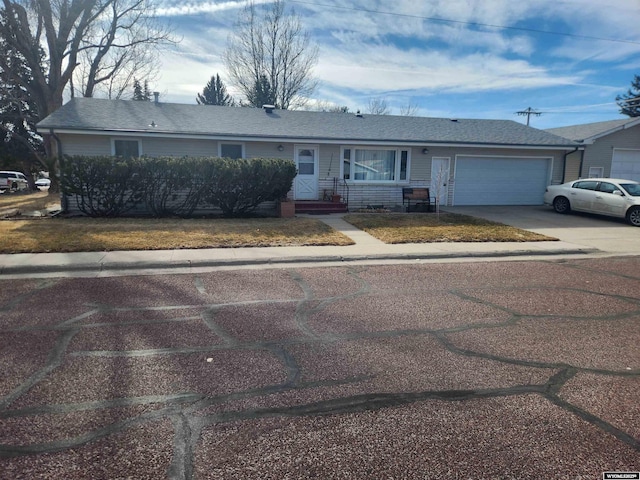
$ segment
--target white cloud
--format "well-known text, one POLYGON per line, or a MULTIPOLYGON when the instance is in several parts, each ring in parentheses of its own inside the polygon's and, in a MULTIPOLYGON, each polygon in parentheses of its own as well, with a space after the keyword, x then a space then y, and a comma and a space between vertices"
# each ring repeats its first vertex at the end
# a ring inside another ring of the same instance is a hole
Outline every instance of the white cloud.
MULTIPOLYGON (((246 0, 231 0, 222 2, 188 2, 175 5, 176 2, 168 1, 160 2, 161 4, 157 11, 157 15, 163 17, 173 17, 202 14, 212 14, 224 11, 242 9, 246 4, 246 0)), ((269 3, 273 0, 254 0, 255 4, 269 3)))

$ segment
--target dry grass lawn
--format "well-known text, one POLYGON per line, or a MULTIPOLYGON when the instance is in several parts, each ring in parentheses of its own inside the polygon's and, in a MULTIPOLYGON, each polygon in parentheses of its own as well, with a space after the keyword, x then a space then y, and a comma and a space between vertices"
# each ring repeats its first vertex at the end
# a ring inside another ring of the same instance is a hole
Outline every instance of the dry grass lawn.
POLYGON ((432 213, 423 214, 413 213, 411 214, 358 214, 348 215, 343 218, 353 225, 386 243, 420 243, 443 242, 507 242, 548 241, 557 239, 482 219, 458 214, 442 213, 438 216, 432 213))
POLYGON ((11 193, 6 193, 0 194, 0 216, 5 212, 12 210, 17 210, 20 212, 44 211, 46 208, 60 205, 60 198, 58 194, 49 195, 48 191, 43 191, 31 192, 31 191, 11 193))
POLYGON ((318 220, 302 218, 198 219, 160 219, 138 218, 103 219, 81 218, 51 218, 6 220, 0 221, 0 253, 72 252, 89 251, 183 249, 234 247, 297 246, 308 245, 353 245, 352 240, 318 220))

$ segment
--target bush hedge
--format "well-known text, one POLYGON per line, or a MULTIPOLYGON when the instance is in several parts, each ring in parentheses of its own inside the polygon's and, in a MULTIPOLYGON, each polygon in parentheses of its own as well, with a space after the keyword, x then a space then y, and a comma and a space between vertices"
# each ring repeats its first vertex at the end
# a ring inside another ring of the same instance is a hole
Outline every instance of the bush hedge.
POLYGON ((197 209, 219 208, 226 217, 245 215, 255 210, 260 203, 282 199, 291 188, 296 172, 295 164, 290 160, 265 158, 249 159, 240 159, 201 157, 157 157, 124 158, 101 156, 67 156, 63 162, 61 187, 64 194, 76 196, 78 208, 88 216, 118 216, 134 211, 138 213, 145 212, 154 216, 191 216, 197 209))

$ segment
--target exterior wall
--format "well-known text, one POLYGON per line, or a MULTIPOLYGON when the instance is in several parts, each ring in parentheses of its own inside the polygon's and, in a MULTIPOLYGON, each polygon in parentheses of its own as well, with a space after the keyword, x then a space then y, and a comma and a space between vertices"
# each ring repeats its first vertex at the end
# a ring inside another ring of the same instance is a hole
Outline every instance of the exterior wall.
POLYGON ((61 140, 63 153, 67 155, 80 155, 99 156, 112 154, 111 140, 115 138, 125 138, 133 140, 141 140, 142 154, 150 156, 218 156, 218 142, 213 140, 170 139, 166 138, 137 137, 133 136, 123 137, 116 135, 111 136, 95 135, 73 135, 59 134, 61 140))
MULTIPOLYGON (((545 150, 485 148, 475 147, 429 147, 427 152, 423 154, 423 146, 408 147, 403 145, 397 145, 389 148, 409 149, 410 153, 410 163, 409 180, 390 183, 365 183, 342 180, 341 163, 341 145, 358 146, 357 142, 338 144, 307 143, 319 146, 319 184, 318 197, 322 200, 324 192, 333 192, 334 179, 338 179, 338 192, 349 205, 350 210, 367 207, 369 205, 383 205, 387 208, 398 211, 402 209, 402 187, 429 187, 431 183, 431 162, 434 157, 447 157, 451 159, 448 198, 447 204, 452 204, 455 181, 455 164, 457 155, 473 156, 524 157, 548 157, 552 159, 552 169, 548 183, 560 183, 563 177, 565 166, 563 162, 565 151, 559 150, 545 150)), ((128 139, 140 139, 142 143, 142 154, 152 156, 218 156, 218 141, 206 139, 183 139, 127 136, 128 139)), ((101 135, 80 135, 60 134, 64 153, 72 155, 111 155, 111 139, 125 137, 101 135)), ((243 143, 246 158, 260 157, 294 159, 294 145, 302 145, 306 142, 239 142, 224 141, 224 143, 243 143), (277 150, 279 145, 283 147, 282 151, 277 150)), ((609 167, 612 159, 609 153, 609 167)), ((294 194, 290 191, 289 198, 294 194)))
POLYGON ((640 149, 640 124, 628 129, 618 131, 604 137, 597 139, 593 144, 585 146, 584 160, 582 170, 580 173, 581 178, 588 177, 590 167, 604 167, 604 177, 610 176, 614 148, 631 149, 640 149))
POLYGON ((564 182, 569 182, 580 178, 580 168, 582 160, 583 151, 578 151, 569 154, 566 159, 566 162, 564 174, 564 182))

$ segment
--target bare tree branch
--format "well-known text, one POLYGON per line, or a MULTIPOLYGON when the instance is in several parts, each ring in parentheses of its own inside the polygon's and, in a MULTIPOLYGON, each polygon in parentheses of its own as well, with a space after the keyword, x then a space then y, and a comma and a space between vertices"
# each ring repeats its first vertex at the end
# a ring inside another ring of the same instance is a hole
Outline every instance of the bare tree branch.
POLYGON ((255 5, 252 0, 241 13, 233 33, 229 38, 227 48, 224 54, 224 61, 231 80, 247 99, 254 97, 256 85, 260 85, 263 77, 267 79, 274 94, 277 106, 283 109, 301 107, 317 87, 317 80, 312 77, 312 70, 318 60, 318 47, 311 44, 309 35, 304 31, 300 17, 295 14, 285 15, 285 0, 276 0, 261 17, 258 13, 255 5))
POLYGON ((374 115, 389 115, 390 111, 386 98, 377 97, 370 99, 369 103, 367 107, 367 113, 374 115))

